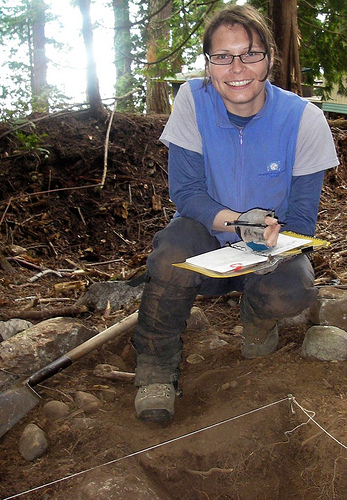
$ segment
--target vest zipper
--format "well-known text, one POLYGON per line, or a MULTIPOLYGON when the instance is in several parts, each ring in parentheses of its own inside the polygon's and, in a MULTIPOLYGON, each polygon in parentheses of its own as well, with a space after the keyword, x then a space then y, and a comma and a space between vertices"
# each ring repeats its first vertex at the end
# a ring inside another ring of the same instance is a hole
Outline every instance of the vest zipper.
POLYGON ((242 147, 243 141, 243 130, 242 128, 239 132, 239 136, 240 144, 242 147))
POLYGON ((240 211, 242 204, 243 194, 243 133, 244 133, 243 129, 239 129, 239 142, 240 146, 238 158, 238 208, 240 211))

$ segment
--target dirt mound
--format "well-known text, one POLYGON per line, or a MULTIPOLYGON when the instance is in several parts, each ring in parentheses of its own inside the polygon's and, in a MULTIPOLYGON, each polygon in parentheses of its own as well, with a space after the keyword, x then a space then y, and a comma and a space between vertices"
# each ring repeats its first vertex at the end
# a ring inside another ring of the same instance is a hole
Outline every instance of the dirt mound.
MULTIPOLYGON (((239 325, 239 299, 237 295, 217 299, 199 298, 196 302, 209 319, 209 328, 185 331, 181 385, 183 397, 177 399, 175 419, 165 424, 142 423, 135 418, 133 404, 136 391, 132 384, 101 379, 94 374, 95 365, 102 363, 116 365, 121 362, 125 371, 134 371, 135 355, 130 343, 130 333, 109 343, 36 388, 43 402, 1 439, 0 494, 2 498, 33 489, 21 497, 27 499, 137 499, 153 498, 183 500, 245 500, 262 499, 343 500, 346 487, 346 454, 342 446, 308 419, 310 415, 339 442, 344 439, 346 381, 344 364, 303 359, 299 352, 307 326, 282 326, 279 352, 261 359, 245 360, 240 355, 240 338, 235 327, 239 325), (18 450, 19 437, 27 423, 35 423, 47 432, 49 448, 46 454, 32 463, 24 461, 18 450), (54 423, 42 413, 43 403, 57 399, 70 405, 70 414, 54 423), (74 397, 78 390, 96 395, 103 404, 96 413, 88 414, 77 408, 74 397)), ((175 209, 168 196, 166 149, 158 140, 168 117, 116 115, 107 141, 107 123, 99 123, 82 111, 41 119, 17 131, 23 134, 10 133, 7 123, 0 126, 0 206, 1 236, 0 315, 18 309, 45 309, 56 303, 73 304, 93 282, 111 279, 125 279, 142 274, 154 233, 168 223, 175 209), (38 272, 48 268, 61 274, 46 274, 37 279, 38 272), (17 246, 23 247, 26 251, 20 255, 17 246)), ((333 131, 342 165, 327 174, 320 209, 317 235, 331 240, 331 246, 314 255, 318 284, 346 285, 345 257, 347 156, 346 131, 335 127, 333 131)), ((104 327, 114 322, 124 311, 110 315, 81 315, 86 323, 104 327)))

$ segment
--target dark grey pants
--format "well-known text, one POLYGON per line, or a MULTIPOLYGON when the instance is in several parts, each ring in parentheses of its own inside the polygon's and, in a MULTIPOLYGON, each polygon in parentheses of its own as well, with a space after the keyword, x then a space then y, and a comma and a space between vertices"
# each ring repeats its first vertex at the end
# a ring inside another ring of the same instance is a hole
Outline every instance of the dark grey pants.
POLYGON ((139 310, 139 320, 133 336, 133 342, 137 352, 136 385, 146 385, 152 383, 164 383, 177 380, 179 375, 178 366, 181 360, 182 343, 181 335, 185 328, 194 301, 197 294, 217 296, 233 291, 239 291, 243 293, 240 312, 243 325, 249 325, 266 331, 272 328, 278 319, 297 315, 311 304, 316 299, 317 291, 314 286, 314 273, 309 259, 304 255, 297 256, 280 264, 273 272, 264 275, 250 274, 232 278, 209 278, 198 273, 174 267, 172 263, 183 262, 189 257, 219 248, 219 241, 207 231, 203 225, 191 218, 179 217, 171 221, 167 227, 156 234, 153 241, 154 250, 147 259, 147 280, 139 310))

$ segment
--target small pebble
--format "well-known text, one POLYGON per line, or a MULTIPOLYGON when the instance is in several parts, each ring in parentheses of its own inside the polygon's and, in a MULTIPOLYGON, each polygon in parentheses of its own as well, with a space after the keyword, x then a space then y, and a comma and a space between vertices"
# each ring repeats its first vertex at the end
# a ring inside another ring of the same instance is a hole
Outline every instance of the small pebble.
POLYGON ((205 314, 201 309, 197 307, 192 307, 190 316, 187 321, 187 329, 200 330, 204 330, 209 326, 209 322, 205 314))
POLYGON ((97 419, 87 418, 74 418, 71 423, 72 429, 77 430, 92 429, 96 427, 99 423, 97 419))
POLYGON ((230 307, 233 308, 237 306, 238 306, 238 301, 231 299, 229 299, 228 302, 227 302, 230 307))
POLYGON ((237 325, 235 326, 234 326, 232 330, 232 334, 235 335, 239 336, 243 334, 243 326, 241 325, 237 325))
POLYGON ((202 355, 198 354, 189 354, 186 359, 189 364, 198 364, 205 360, 205 359, 202 355))
POLYGON ((115 366, 121 371, 127 371, 126 365, 125 364, 122 358, 116 354, 112 354, 111 358, 110 356, 109 364, 111 364, 115 366))
POLYGON ((90 413, 90 414, 94 413, 98 411, 102 405, 102 402, 97 397, 92 394, 81 391, 77 391, 75 395, 75 402, 78 408, 82 408, 85 413, 90 413))
POLYGON ((229 344, 225 341, 219 338, 215 338, 211 340, 209 344, 209 347, 211 350, 223 347, 229 344))

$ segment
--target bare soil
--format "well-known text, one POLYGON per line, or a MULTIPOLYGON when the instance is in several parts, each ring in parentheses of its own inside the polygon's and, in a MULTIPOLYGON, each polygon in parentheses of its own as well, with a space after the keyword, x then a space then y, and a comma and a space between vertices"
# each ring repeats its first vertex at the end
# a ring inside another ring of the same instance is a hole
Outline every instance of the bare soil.
MULTIPOLYGON (((346 412, 346 375, 344 363, 319 361, 300 357, 300 349, 308 324, 282 324, 279 352, 254 360, 242 359, 239 348, 239 296, 216 298, 198 298, 195 305, 203 310, 209 321, 209 328, 186 330, 183 336, 184 350, 180 384, 184 397, 177 398, 175 419, 164 424, 144 423, 136 419, 133 406, 136 390, 132 383, 104 380, 94 376, 93 369, 100 363, 119 365, 128 372, 134 372, 135 354, 130 343, 131 331, 109 343, 37 387, 43 401, 0 439, 0 498, 110 500, 114 499, 231 500, 343 500, 346 489, 346 449, 336 441, 345 442, 346 412), (17 450, 21 434, 27 423, 35 423, 46 431, 49 442, 48 452, 33 462, 26 462, 17 450), (101 398, 102 408, 90 415, 82 413, 74 405, 74 395, 80 389, 101 398), (42 406, 50 400, 60 400, 70 405, 71 411, 67 418, 52 423, 43 416, 42 406), (331 436, 308 419, 313 417, 331 436)), ((21 129, 26 135, 41 138, 40 142, 20 140, 7 124, 0 124, 0 263, 0 319, 5 320, 26 311, 48 312, 53 307, 72 306, 93 282, 114 279, 130 279, 143 273, 154 233, 165 226, 174 212, 174 207, 168 196, 167 173, 167 150, 158 140, 167 116, 132 116, 116 114, 111 130, 105 162, 105 140, 108 123, 97 121, 84 112, 73 112, 39 120, 21 129), (61 272, 61 276, 50 273, 32 280, 43 268, 61 272), (21 246, 26 250, 19 256, 15 246, 21 246), (105 174, 105 187, 97 186, 105 174)), ((318 285, 347 286, 345 238, 346 230, 347 132, 331 123, 341 165, 327 173, 320 208, 317 236, 330 239, 331 245, 313 256, 318 285)), ((100 314, 91 310, 78 316, 87 324, 104 328, 135 310, 138 303, 124 310, 100 314)))

